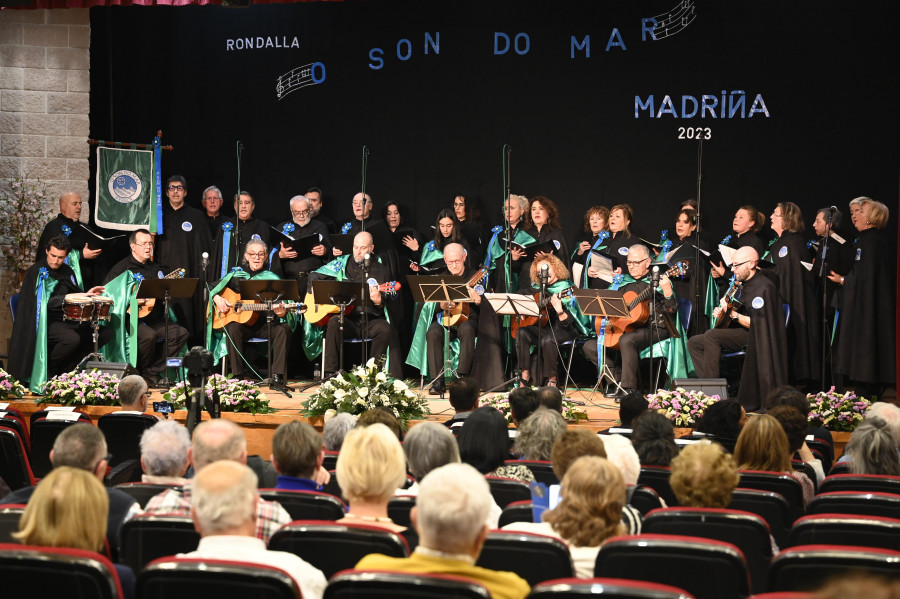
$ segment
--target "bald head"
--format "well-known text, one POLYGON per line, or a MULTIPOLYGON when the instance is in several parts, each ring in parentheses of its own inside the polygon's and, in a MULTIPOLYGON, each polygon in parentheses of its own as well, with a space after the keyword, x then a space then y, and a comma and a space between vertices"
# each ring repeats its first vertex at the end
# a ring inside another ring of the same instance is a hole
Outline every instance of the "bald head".
POLYGON ((374 253, 374 243, 372 235, 368 232, 363 231, 359 233, 354 237, 353 254, 354 259, 357 263, 361 263, 367 253, 374 253))
POLYGON ((742 282, 747 280, 755 275, 759 257, 757 251, 751 247, 746 246, 737 250, 734 255, 731 269, 737 280, 742 282))
POLYGON ((60 213, 67 218, 78 221, 80 218, 82 206, 82 200, 79 194, 73 191, 67 191, 62 194, 59 199, 60 213))
POLYGON ((465 249, 460 243, 450 243, 444 247, 443 253, 445 262, 451 274, 455 276, 461 276, 465 269, 465 249))
POLYGON ((246 439, 240 427, 230 420, 222 419, 215 419, 200 423, 194 431, 189 455, 194 468, 198 470, 213 462, 221 460, 229 460, 241 463, 246 463, 247 454, 246 439))
POLYGON ((740 248, 735 252, 733 262, 737 263, 745 261, 757 261, 759 258, 758 252, 752 247, 748 246, 743 246, 745 247, 740 248))

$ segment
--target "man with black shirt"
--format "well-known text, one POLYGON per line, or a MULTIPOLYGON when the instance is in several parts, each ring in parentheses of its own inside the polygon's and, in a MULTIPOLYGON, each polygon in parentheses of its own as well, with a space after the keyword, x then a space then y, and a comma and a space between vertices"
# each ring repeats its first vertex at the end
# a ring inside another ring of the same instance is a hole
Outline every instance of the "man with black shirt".
POLYGON ((310 203, 304 195, 296 195, 290 201, 290 208, 292 219, 281 224, 276 228, 285 235, 297 240, 314 235, 319 236, 319 243, 312 248, 312 255, 300 257, 291 247, 286 247, 283 241, 279 244, 278 256, 281 266, 281 271, 284 277, 297 279, 300 290, 306 290, 308 274, 324 265, 331 245, 328 229, 322 222, 311 220, 311 214, 310 203))
POLYGON ((220 189, 214 185, 208 187, 204 190, 201 202, 205 212, 206 220, 209 226, 210 236, 214 242, 218 231, 224 222, 226 217, 221 211, 223 204, 223 197, 220 189))
MULTIPOLYGON (((17 379, 30 387, 36 394, 47 379, 73 369, 81 358, 92 350, 92 330, 89 322, 65 321, 63 315, 66 294, 83 292, 81 286, 77 284, 73 270, 64 262, 71 249, 69 239, 62 234, 48 239, 45 255, 26 271, 12 334, 13 345, 9 361, 9 371, 17 379)), ((106 328, 100 328, 99 346, 104 345, 112 335, 106 328)), ((90 289, 86 295, 93 297, 103 292, 104 288, 98 286, 90 289)))
POLYGON ((322 212, 323 202, 323 193, 321 189, 317 187, 310 187, 304 195, 308 199, 309 203, 310 215, 313 220, 320 222, 325 225, 330 234, 334 234, 338 232, 337 223, 327 215, 322 212))
POLYGON ((209 270, 209 277, 210 281, 218 280, 228 274, 233 267, 239 265, 241 258, 240 250, 252 239, 257 239, 262 241, 268 246, 270 242, 270 226, 265 222, 253 217, 255 206, 255 200, 248 192, 244 191, 234 197, 235 218, 226 219, 219 228, 216 235, 215 248, 209 270))
POLYGON ((112 267, 105 280, 107 286, 115 280, 114 290, 110 291, 117 305, 116 310, 121 311, 127 306, 131 309, 127 316, 121 312, 116 333, 116 342, 122 355, 134 360, 131 351, 136 335, 136 367, 152 387, 158 386, 160 374, 165 370, 167 357, 176 356, 189 337, 188 330, 173 321, 168 324, 168 339, 161 349, 157 349, 157 340, 165 335, 164 301, 156 300, 148 315, 139 319, 138 314, 140 308, 145 307, 154 300, 136 299, 136 286, 141 280, 148 279, 165 278, 164 268, 151 260, 154 245, 153 238, 147 229, 139 229, 131 233, 129 240, 131 254, 112 267), (136 328, 126 329, 123 324, 126 320, 136 324, 136 328), (127 272, 132 278, 116 279, 127 272))
POLYGON ((93 250, 88 248, 87 243, 89 235, 80 222, 82 207, 82 199, 76 192, 68 191, 61 194, 59 201, 59 214, 45 226, 39 239, 35 261, 43 259, 51 238, 61 235, 68 237, 72 250, 69 254, 67 263, 73 270, 78 284, 82 286, 93 281, 92 276, 95 262, 102 252, 101 248, 93 250))
MULTIPOLYGON (((372 235, 374 245, 377 249, 377 254, 391 274, 391 278, 397 278, 399 271, 396 249, 394 243, 393 235, 384 220, 372 216, 373 202, 369 194, 356 193, 353 198, 352 203, 354 218, 342 226, 342 232, 356 234, 364 230, 372 235)), ((333 256, 341 256, 341 251, 337 248, 333 248, 333 256)))

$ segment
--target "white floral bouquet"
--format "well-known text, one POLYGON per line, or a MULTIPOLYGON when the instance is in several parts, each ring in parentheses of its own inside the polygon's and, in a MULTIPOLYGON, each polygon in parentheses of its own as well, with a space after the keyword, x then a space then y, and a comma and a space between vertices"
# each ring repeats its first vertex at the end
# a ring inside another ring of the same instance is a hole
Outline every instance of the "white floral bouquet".
POLYGON ((847 391, 843 395, 835 392, 835 387, 831 386, 830 390, 807 395, 810 404, 809 421, 811 425, 825 428, 832 431, 853 431, 864 418, 865 413, 871 402, 864 397, 859 397, 852 391, 847 391))
POLYGON ((345 412, 356 415, 373 408, 384 407, 388 409, 399 419, 403 426, 407 427, 410 420, 423 419, 428 412, 427 400, 419 396, 409 388, 411 383, 389 377, 382 366, 371 357, 365 365, 361 365, 344 374, 340 374, 322 384, 317 392, 304 402, 304 416, 323 416, 327 413, 345 412))
POLYGON ((24 386, 20 383, 10 374, 0 367, 0 401, 5 401, 13 399, 23 398, 27 390, 24 386))
MULTIPOLYGON (((479 399, 479 406, 488 406, 493 407, 502 413, 508 424, 513 424, 511 408, 509 402, 509 392, 487 394, 479 399)), ((562 416, 568 421, 572 421, 587 420, 587 414, 572 401, 565 398, 562 399, 562 416)))
MULTIPOLYGON (((248 412, 252 414, 264 414, 277 411, 269 406, 269 401, 265 394, 261 392, 254 382, 247 380, 232 378, 232 375, 225 376, 214 374, 207 378, 205 389, 206 399, 211 402, 216 392, 219 398, 220 410, 224 412, 248 412)), ((181 381, 163 394, 164 398, 174 404, 177 409, 185 408, 189 400, 189 395, 193 388, 188 383, 181 381)))
POLYGON ((680 387, 673 390, 659 390, 655 393, 647 396, 649 409, 658 411, 668 418, 677 427, 693 427, 702 415, 706 408, 721 399, 718 395, 707 395, 701 391, 695 390, 688 391, 680 387))
POLYGON ((63 405, 72 405, 76 406, 85 405, 114 406, 119 404, 117 389, 119 378, 114 375, 93 369, 89 371, 73 371, 56 376, 46 382, 43 388, 44 397, 39 399, 37 403, 57 403, 63 405))

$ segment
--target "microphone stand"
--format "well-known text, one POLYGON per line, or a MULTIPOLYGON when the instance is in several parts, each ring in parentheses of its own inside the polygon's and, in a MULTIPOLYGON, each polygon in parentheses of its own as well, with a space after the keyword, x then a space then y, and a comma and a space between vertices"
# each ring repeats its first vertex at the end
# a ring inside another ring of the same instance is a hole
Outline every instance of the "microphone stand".
MULTIPOLYGON (((241 164, 243 145, 239 140, 236 144, 237 152, 237 183, 238 187, 237 196, 237 207, 235 215, 234 240, 235 244, 236 254, 240 252, 240 226, 241 186, 240 182, 241 176, 241 164)), ((227 267, 230 271, 230 248, 223 248, 223 251, 229 251, 229 259, 226 264, 227 267)), ((235 263, 237 266, 239 259, 236 255, 235 263)), ((227 274, 227 270, 226 272, 222 274, 227 274)))
MULTIPOLYGON (((650 375, 652 378, 654 371, 654 354, 653 349, 655 344, 659 342, 659 332, 657 326, 656 293, 660 280, 659 266, 653 266, 651 272, 651 292, 649 305, 650 317, 650 375), (654 341, 654 332, 656 337, 656 341, 654 341)), ((651 391, 656 393, 656 388, 651 391)))
MULTIPOLYGON (((362 149, 361 183, 361 189, 363 208, 363 217, 361 220, 361 231, 365 232, 365 213, 366 197, 365 193, 367 174, 367 166, 369 151, 365 144, 362 149)), ((363 351, 363 356, 365 356, 365 348, 363 351)))
POLYGON ((362 351, 362 364, 365 365, 368 360, 368 347, 367 345, 369 321, 368 314, 368 305, 370 300, 368 286, 369 288, 369 271, 371 258, 371 254, 367 253, 364 258, 363 265, 364 271, 364 275, 363 279, 365 288, 362 292, 361 306, 363 310, 362 351))
POLYGON ((828 334, 827 293, 828 278, 825 266, 826 262, 828 243, 832 229, 834 212, 829 208, 826 224, 826 228, 821 248, 821 257, 818 276, 821 282, 822 294, 822 328, 821 351, 821 389, 825 390, 826 378, 826 366, 827 360, 826 356, 829 352, 831 340, 828 334))
MULTIPOLYGON (((549 276, 546 262, 544 263, 539 274, 540 285, 538 311, 537 334, 536 367, 532 374, 531 379, 532 385, 536 381, 539 388, 543 382, 542 365, 542 334, 543 324, 542 311, 547 308, 542 304, 546 301, 549 303, 547 299, 548 278, 549 276)), ((548 325, 549 323, 549 310, 548 312, 548 325)))
MULTIPOLYGON (((511 250, 512 235, 511 224, 509 218, 509 204, 511 191, 510 176, 510 163, 511 147, 507 144, 503 144, 502 172, 504 191, 504 204, 503 208, 504 220, 504 236, 506 241, 504 259, 504 292, 510 293, 512 270, 511 261, 512 257, 511 250)), ((512 344, 511 330, 507 328, 504 333, 507 342, 506 345, 511 348, 512 344)), ((506 375, 510 364, 509 355, 507 352, 507 367, 504 373, 506 375)))
MULTIPOLYGON (((696 197, 697 207, 695 217, 695 253, 695 267, 691 273, 694 302, 692 308, 691 325, 692 335, 700 334, 701 323, 701 294, 702 274, 703 270, 700 268, 701 262, 700 238, 701 232, 701 199, 702 165, 703 139, 699 139, 697 165, 697 178, 696 197)), ((652 362, 651 364, 651 374, 652 372, 652 362)))

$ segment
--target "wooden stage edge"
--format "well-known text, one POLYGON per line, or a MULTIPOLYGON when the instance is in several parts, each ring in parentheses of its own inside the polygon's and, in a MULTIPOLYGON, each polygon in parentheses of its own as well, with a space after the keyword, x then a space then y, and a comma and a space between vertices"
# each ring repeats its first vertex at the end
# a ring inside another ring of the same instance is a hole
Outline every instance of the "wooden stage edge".
MULTIPOLYGON (((262 389, 275 412, 268 414, 259 414, 223 412, 222 417, 238 423, 246 435, 249 455, 259 455, 266 459, 270 458, 273 432, 280 424, 296 420, 305 420, 321 431, 323 423, 322 417, 309 418, 302 415, 303 410, 302 403, 318 390, 317 386, 302 392, 292 391, 290 398, 278 392, 273 392, 267 386, 262 389)), ((581 408, 588 415, 588 419, 569 424, 573 427, 595 431, 604 430, 616 425, 618 421, 618 405, 598 391, 591 395, 591 389, 569 387, 565 398, 577 402, 585 402, 581 408)), ((442 399, 438 396, 428 396, 426 391, 413 388, 415 392, 427 397, 430 413, 425 421, 443 422, 452 416, 453 410, 447 398, 442 399)), ((36 404, 36 397, 27 397, 20 401, 10 402, 10 407, 17 409, 26 416, 26 423, 32 413, 52 404, 36 404)), ((113 406, 83 406, 75 408, 88 414, 95 423, 102 415, 119 410, 113 406)), ((849 433, 835 433, 835 453, 840 456, 849 433)), ((148 404, 147 414, 155 414, 152 410, 152 402, 163 400, 162 394, 164 390, 152 389, 148 404)), ((187 416, 187 410, 177 410, 170 418, 184 424, 187 416)), ((684 436, 690 433, 690 429, 676 429, 676 436, 684 436)), ((298 389, 311 381, 295 381, 290 384, 298 389)), ((209 414, 203 411, 202 420, 209 420, 209 414)), ((411 421, 411 426, 423 421, 411 421)))

